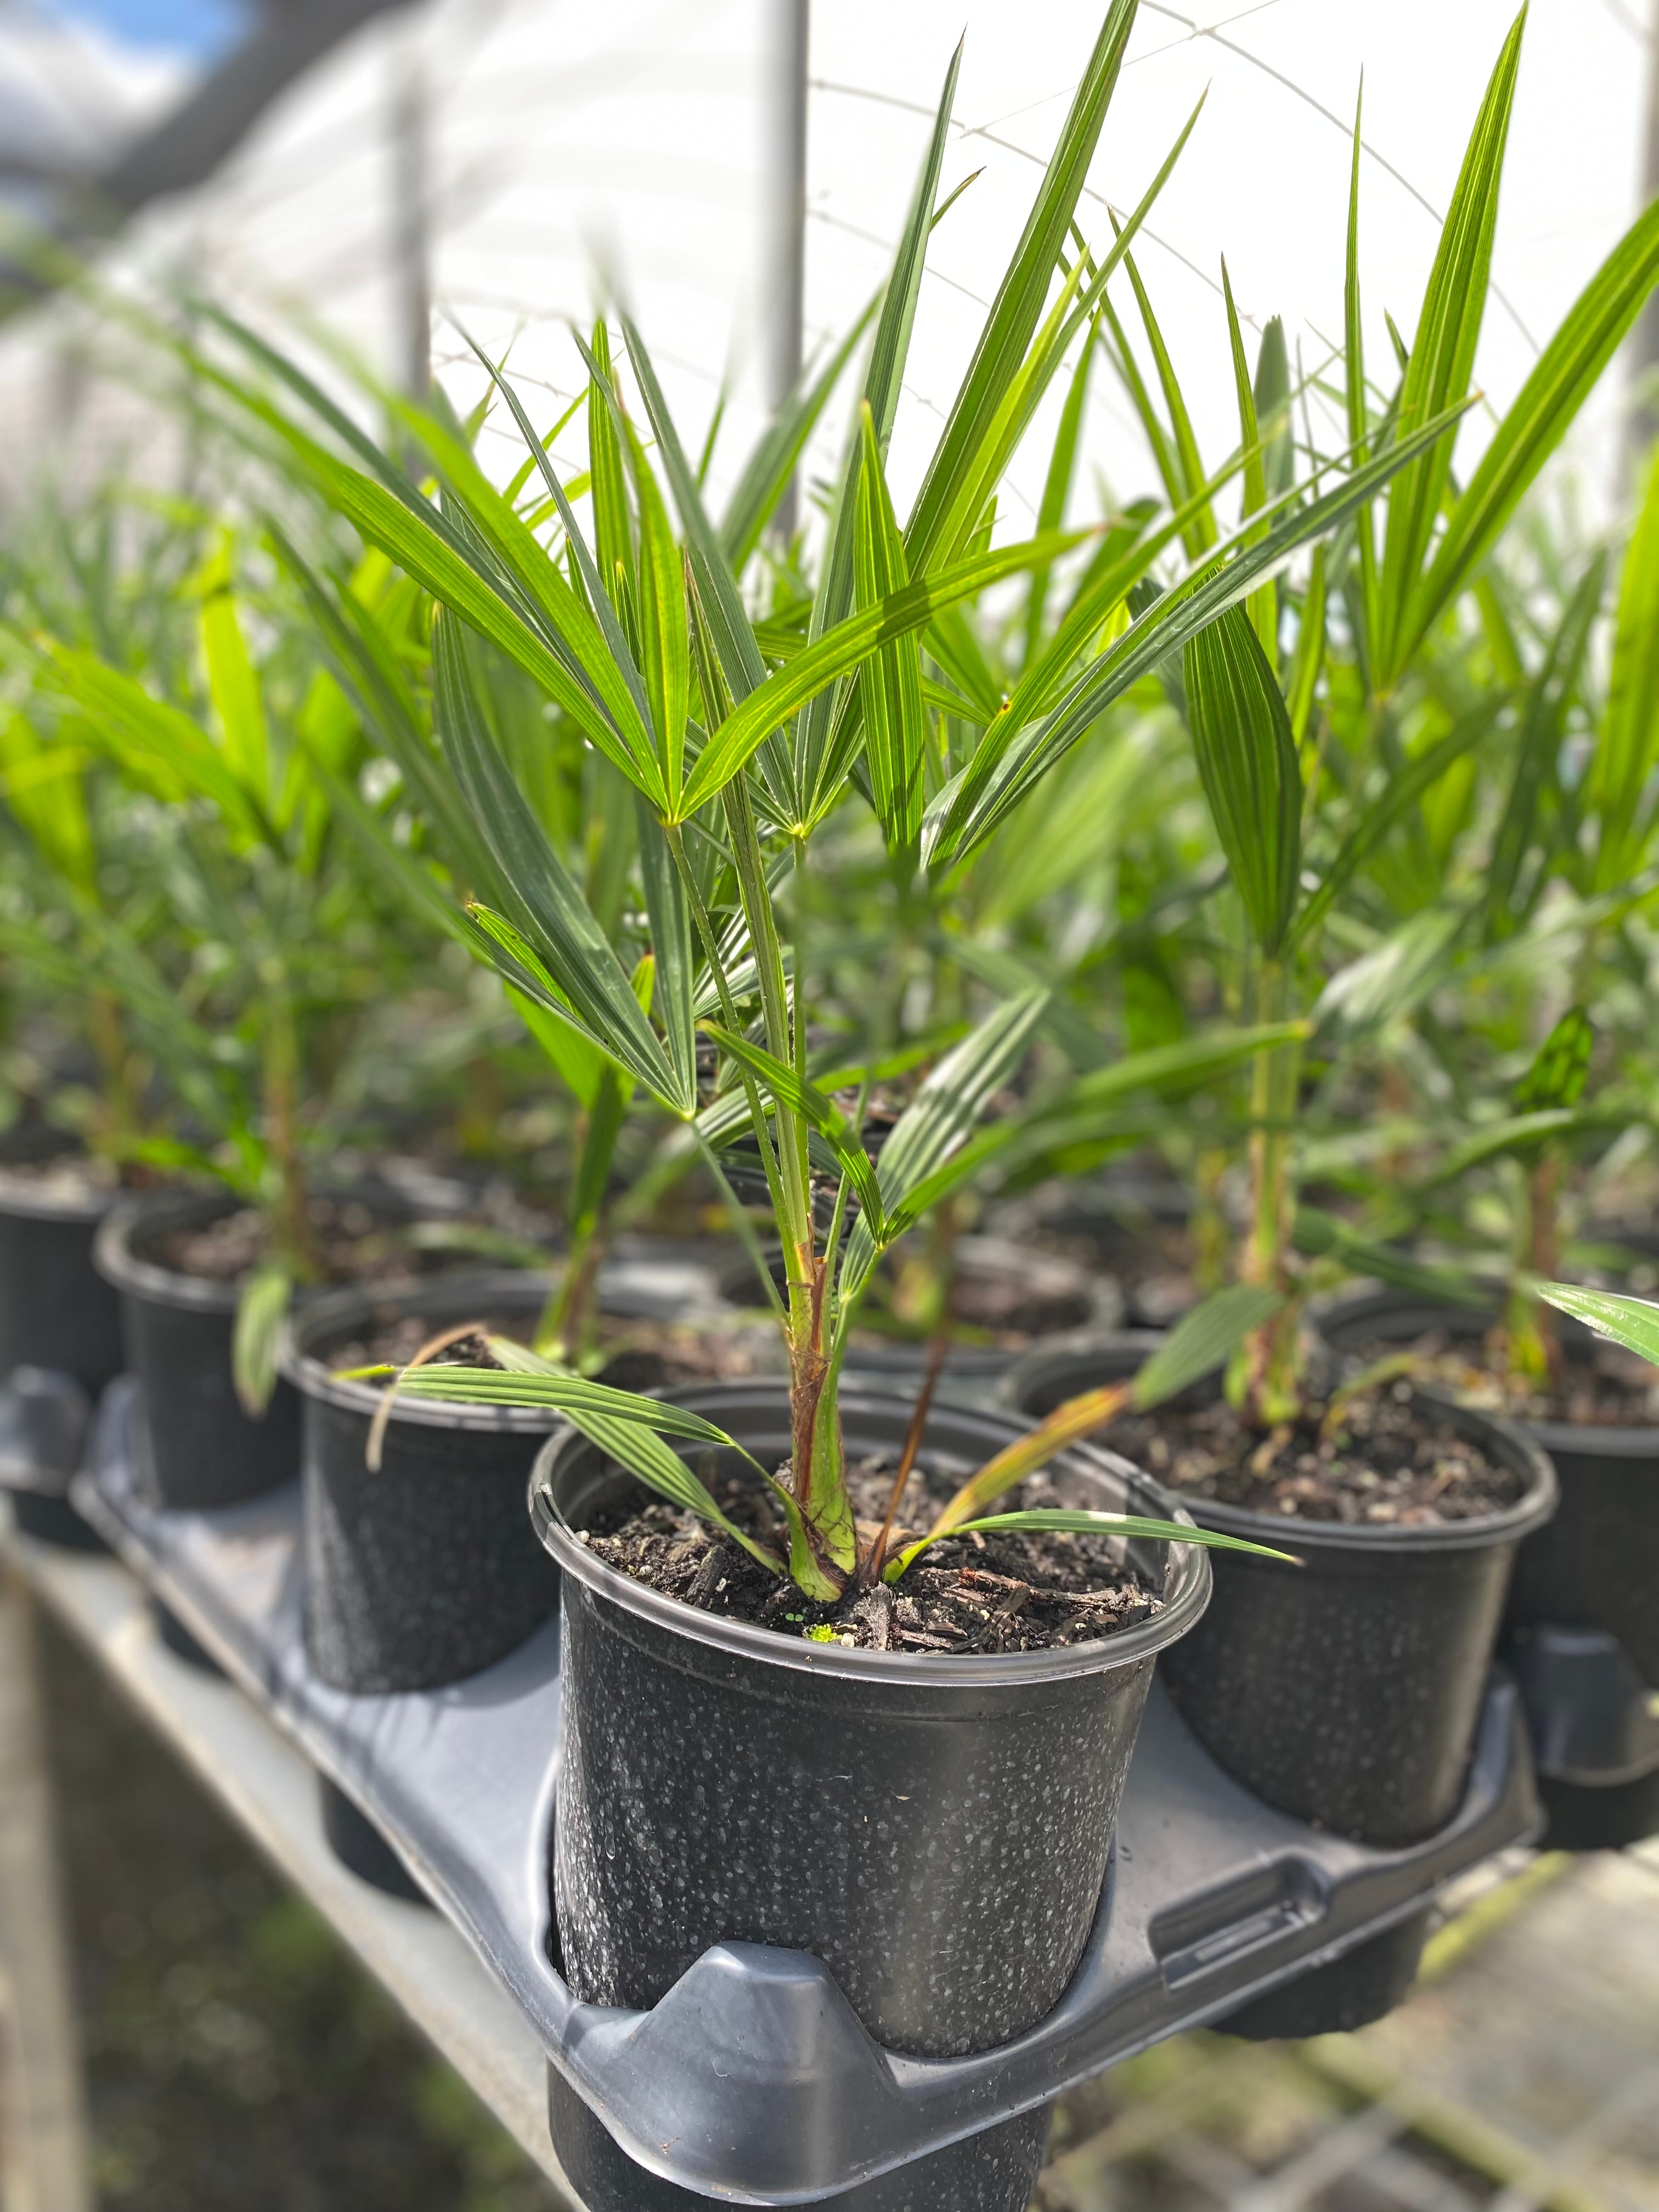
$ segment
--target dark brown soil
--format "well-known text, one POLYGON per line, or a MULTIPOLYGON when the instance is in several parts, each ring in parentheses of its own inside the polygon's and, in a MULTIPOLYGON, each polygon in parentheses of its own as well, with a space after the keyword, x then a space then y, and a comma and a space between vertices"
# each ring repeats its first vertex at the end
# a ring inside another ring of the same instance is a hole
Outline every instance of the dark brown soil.
MULTIPOLYGON (((730 1328, 605 1316, 601 1317, 598 1333, 602 1361, 593 1377, 614 1388, 641 1392, 677 1385, 744 1380, 769 1370, 766 1355, 777 1346, 776 1334, 767 1324, 730 1328)), ((441 1329, 429 1316, 399 1316, 328 1352, 327 1364, 336 1372, 377 1364, 404 1366, 441 1329)), ((428 1364, 493 1368, 497 1365, 481 1334, 459 1340, 428 1364)), ((486 1334, 520 1342, 530 1341, 538 1316, 521 1312, 509 1318, 484 1318, 486 1334)))
MULTIPOLYGON (((860 1649, 959 1656, 1038 1650, 1099 1640, 1153 1617, 1161 1602, 1115 1554, 1111 1539, 1095 1536, 991 1532, 944 1540, 925 1554, 899 1580, 829 1605, 807 1601, 792 1582, 770 1573, 730 1538, 666 1501, 652 1498, 577 1534, 599 1558, 632 1578, 704 1611, 762 1626, 784 1636, 839 1643, 860 1649)), ((757 1486, 734 1476, 714 1486, 721 1508, 747 1532, 787 1554, 781 1520, 757 1486)), ((851 1471, 850 1487, 866 1543, 885 1512, 895 1464, 876 1457, 851 1471)), ((940 1502, 912 1477, 902 1512, 914 1528, 924 1528, 940 1502)), ((1040 1475, 1001 1508, 1058 1502, 1040 1475)))
MULTIPOLYGON (((393 1285, 449 1268, 489 1264, 487 1258, 460 1246, 427 1251, 411 1243, 407 1223, 388 1219, 362 1200, 321 1197, 311 1200, 311 1217, 323 1255, 326 1281, 339 1285, 362 1283, 393 1285)), ((205 1225, 173 1228, 143 1240, 142 1256, 176 1273, 217 1283, 239 1284, 266 1255, 270 1244, 264 1216, 252 1207, 232 1210, 205 1225)))
POLYGON ((1486 1340, 1455 1342, 1436 1331, 1408 1345, 1371 1343, 1356 1348, 1362 1364, 1408 1352, 1414 1360, 1413 1373, 1462 1401, 1510 1419, 1584 1426, 1659 1427, 1659 1370, 1620 1346, 1604 1342, 1571 1351, 1558 1387, 1547 1387, 1506 1371, 1501 1332, 1486 1340))
MULTIPOLYGON (((336 1374, 373 1366, 403 1367, 414 1358, 426 1343, 442 1332, 442 1326, 424 1315, 394 1317, 328 1351, 325 1364, 336 1374)), ((488 1350, 487 1334, 520 1342, 527 1342, 534 1327, 533 1316, 520 1315, 508 1318, 483 1316, 483 1329, 455 1341, 428 1364, 494 1370, 501 1364, 488 1350)))
POLYGON ((1267 1435, 1246 1427, 1225 1401, 1171 1407, 1122 1419, 1105 1432, 1105 1442, 1175 1491, 1274 1516, 1354 1524, 1413 1526, 1469 1520, 1504 1510, 1520 1500, 1524 1480, 1427 1413, 1404 1382, 1350 1402, 1325 1436, 1318 1407, 1299 1423, 1278 1427, 1267 1435))

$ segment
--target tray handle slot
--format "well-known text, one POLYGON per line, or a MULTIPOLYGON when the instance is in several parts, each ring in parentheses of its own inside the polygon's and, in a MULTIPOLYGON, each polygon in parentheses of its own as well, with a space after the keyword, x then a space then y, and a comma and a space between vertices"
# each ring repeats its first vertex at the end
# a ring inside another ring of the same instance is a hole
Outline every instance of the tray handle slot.
POLYGON ((1158 1914, 1149 1927, 1149 1939, 1166 1986, 1172 1989, 1230 1964, 1234 1959, 1305 1929, 1323 1918, 1328 1908, 1328 1892, 1318 1872, 1302 1859, 1278 1859, 1245 1876, 1158 1914))

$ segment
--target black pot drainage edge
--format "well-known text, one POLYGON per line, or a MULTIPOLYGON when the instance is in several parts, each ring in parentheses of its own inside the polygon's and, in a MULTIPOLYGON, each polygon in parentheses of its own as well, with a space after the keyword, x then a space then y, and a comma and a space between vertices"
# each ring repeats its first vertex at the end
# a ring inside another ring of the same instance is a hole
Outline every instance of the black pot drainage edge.
POLYGON ((173 1610, 153 1589, 147 1595, 148 1608, 160 1642, 172 1654, 202 1674, 223 1680, 225 1672, 218 1661, 173 1610))
MULTIPOLYGON (((1548 1519, 1557 1500, 1553 1472, 1534 1443, 1506 1425, 1437 1401, 1435 1413, 1522 1476, 1527 1489, 1514 1508, 1476 1521, 1418 1528, 1350 1526, 1265 1515, 1160 1490, 1160 1510, 1179 1503, 1203 1525, 1297 1552, 1302 1567, 1237 1555, 1216 1555, 1214 1601, 1194 1634, 1163 1655, 1161 1673, 1188 1727, 1222 1766, 1270 1805, 1333 1832, 1385 1849, 1426 1840, 1454 1817, 1463 1791, 1513 1559, 1521 1538, 1548 1519)), ((1390 2008, 1411 1982, 1427 1926, 1422 1917, 1369 1942, 1235 2015, 1239 2033, 1312 2034, 1355 2026, 1390 2008)), ((1134 1373, 1157 1340, 1143 1334, 1039 1355, 1010 1377, 1010 1395, 1027 1417, 1038 1417, 1080 1390, 1134 1373)))
POLYGON ((1433 1919, 1432 1909, 1425 1909, 1355 1946, 1338 1958, 1261 1996, 1213 2024, 1222 2032, 1254 2041, 1300 2039, 1320 2034, 1352 2032, 1384 2016, 1401 2001, 1414 1981, 1433 1919))
POLYGON ((83 1386, 67 1371, 25 1366, 14 1369, 0 1384, 0 1483, 9 1498, 14 1525, 21 1535, 58 1548, 85 1552, 104 1552, 104 1541, 78 1512, 69 1493, 70 1483, 84 1461, 93 1410, 83 1386))
POLYGON ((108 1549, 101 1538, 77 1512, 66 1494, 37 1489, 8 1488, 14 1522, 20 1534, 63 1550, 101 1553, 108 1549))
POLYGON ((116 1193, 58 1191, 4 1171, 9 1162, 58 1157, 63 1147, 51 1132, 33 1132, 36 1143, 16 1133, 0 1146, 0 1379, 21 1365, 68 1372, 94 1398, 124 1365, 119 1307, 115 1291, 94 1267, 94 1243, 100 1224, 116 1201, 116 1193))
POLYGON ((532 1635, 557 1605, 558 1575, 529 1524, 525 1485, 539 1443, 559 1424, 549 1412, 398 1398, 386 1431, 380 1470, 370 1472, 365 1454, 381 1389, 332 1374, 323 1355, 376 1325, 413 1315, 438 1332, 471 1319, 533 1322, 546 1303, 550 1279, 528 1272, 500 1270, 449 1274, 393 1294, 350 1289, 319 1295, 294 1319, 282 1369, 303 1399, 302 1449, 307 1652, 313 1670, 331 1686, 362 1695, 437 1688, 494 1664, 532 1635))
POLYGON ((430 1909, 430 1900, 381 1832, 342 1790, 325 1775, 319 1775, 319 1811, 324 1835, 336 1860, 365 1883, 386 1894, 430 1909))
POLYGON ((202 1510, 238 1503, 295 1478, 299 1466, 299 1400, 292 1387, 280 1380, 262 1419, 246 1414, 235 1395, 232 1370, 232 1343, 238 1287, 175 1272, 145 1256, 146 1246, 169 1230, 204 1227, 239 1208, 242 1201, 228 1193, 168 1192, 118 1205, 98 1231, 94 1255, 100 1273, 119 1294, 128 1366, 141 1385, 149 1458, 143 1475, 151 1504, 165 1510, 202 1510))
MULTIPOLYGON (((1650 1692, 1659 1686, 1659 1427, 1625 1429, 1551 1422, 1516 1423, 1547 1455, 1557 1474, 1561 1501, 1553 1522, 1521 1544, 1505 1607, 1504 1631, 1512 1639, 1546 1628, 1590 1628, 1613 1636, 1650 1692)), ((1550 1818, 1544 1846, 1565 1849, 1617 1848, 1659 1830, 1659 1774, 1601 1784, 1543 1776, 1540 1785, 1550 1818)), ((1320 1317, 1320 1331, 1337 1352, 1349 1355, 1370 1340, 1405 1344, 1432 1330, 1463 1342, 1480 1339, 1498 1317, 1478 1309, 1431 1304, 1388 1291, 1355 1295, 1331 1305, 1320 1317)), ((1590 1342, 1588 1332, 1564 1321, 1564 1342, 1590 1342)))
MULTIPOLYGON (((1154 1620, 1110 1638, 1065 1650, 945 1660, 798 1642, 685 1607, 602 1565, 570 1532, 632 1486, 586 1441, 567 1434, 545 1446, 531 1486, 536 1528, 562 1570, 563 1752, 558 1782, 553 1891, 565 1973, 580 1999, 648 2008, 712 1943, 732 1938, 811 1951, 825 1963, 870 2033, 890 2049, 935 2057, 981 2051, 1013 2039, 1051 2011, 1075 1969, 1096 1911, 1122 1785, 1156 1655, 1192 1629, 1209 1597, 1209 1562, 1197 1547, 1132 1543, 1127 1554, 1165 1602, 1154 1620)), ((770 1465, 790 1447, 786 1389, 750 1384, 675 1394, 770 1465)), ((1019 1432, 1018 1424, 964 1408, 935 1406, 924 1440, 924 1462, 959 1480, 1019 1432)), ((1153 1485, 1109 1455, 1073 1451, 1050 1470, 1067 1502, 1152 1511, 1153 1485)), ((911 1410, 902 1397, 846 1392, 842 1408, 848 1455, 901 1449, 911 1410)), ((951 2168, 956 2204, 994 2212, 1024 2207, 1035 2164, 986 2159, 984 2190, 951 2168)), ((909 2204, 902 2190, 869 2205, 909 2204)), ((830 2202, 864 2208, 858 2192, 830 2202)))
MULTIPOLYGON (((1024 2212, 1042 2163, 1051 2111, 1042 2106, 886 2174, 800 2207, 800 2212, 1024 2212)), ((565 2174, 586 2212, 707 2212, 719 2201, 652 2173, 622 2152, 598 2118, 555 2068, 548 2068, 550 2130, 565 2174)))

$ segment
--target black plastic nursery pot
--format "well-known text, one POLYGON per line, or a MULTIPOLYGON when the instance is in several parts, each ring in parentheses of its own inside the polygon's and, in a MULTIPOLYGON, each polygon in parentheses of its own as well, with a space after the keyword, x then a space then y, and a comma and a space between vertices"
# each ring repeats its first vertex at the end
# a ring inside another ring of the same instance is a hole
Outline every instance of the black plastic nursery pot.
POLYGON ((315 1672, 331 1686, 362 1695, 435 1688, 492 1666, 531 1635, 556 1606, 559 1577, 525 1513, 526 1482, 539 1443, 557 1424, 549 1412, 396 1398, 377 1471, 366 1463, 372 1422, 385 1395, 379 1386, 333 1373, 325 1356, 382 1325, 413 1316, 428 1336, 470 1321, 532 1324, 549 1296, 550 1279, 521 1270, 448 1274, 395 1293, 344 1289, 313 1298, 291 1325, 282 1369, 303 1401, 302 1442, 307 1656, 315 1672))
POLYGON ((1278 1808, 1362 1842, 1392 1847, 1426 1839, 1454 1814, 1462 1789, 1516 1546, 1553 1512, 1558 1488, 1548 1462, 1530 1440, 1476 1413, 1445 1407, 1446 1423, 1522 1475, 1528 1486, 1513 1508, 1477 1519, 1406 1528, 1286 1520, 1204 1501, 1193 1506, 1203 1525, 1295 1549, 1304 1563, 1299 1570, 1244 1556, 1228 1559, 1239 1573, 1218 1572, 1216 1600, 1201 1642, 1166 1669, 1170 1687, 1194 1733, 1231 1773, 1278 1808))
MULTIPOLYGON (((1178 1502, 1204 1526, 1296 1552, 1300 1567, 1237 1553, 1217 1558, 1214 1601, 1198 1631, 1165 1657, 1162 1672, 1190 1728, 1219 1763, 1266 1802, 1298 1818, 1370 1844, 1390 1848, 1425 1840, 1451 1819, 1462 1794, 1516 1546, 1554 1512, 1558 1488, 1548 1461, 1529 1437, 1485 1415, 1436 1401, 1434 1413, 1522 1477, 1526 1490, 1513 1508, 1474 1520, 1411 1527, 1355 1525, 1281 1516, 1160 1490, 1164 1510, 1178 1502)), ((1109 1340, 1027 1364, 1010 1382, 1021 1412, 1036 1418, 1078 1392, 1134 1371, 1146 1355, 1148 1339, 1109 1340)))
MULTIPOLYGON (((1505 1612, 1505 1634, 1517 1648, 1552 1629, 1595 1631, 1611 1639, 1649 1694, 1659 1687, 1659 1428, 1619 1428, 1553 1422, 1516 1423, 1549 1456, 1558 1477, 1561 1501, 1553 1520, 1520 1547, 1505 1612)), ((1550 1748, 1541 1741, 1540 1784, 1550 1820, 1545 1843, 1554 1849, 1617 1848, 1659 1829, 1659 1745, 1648 1745, 1638 1713, 1633 1719, 1644 1743, 1612 1745, 1596 1765, 1565 1754, 1565 1771, 1553 1771, 1550 1748)), ((1492 1313, 1382 1291, 1358 1294, 1332 1305, 1321 1318, 1322 1334, 1338 1352, 1351 1356, 1368 1343, 1407 1344, 1432 1332, 1464 1343, 1480 1340, 1494 1324, 1492 1313)), ((1589 1332, 1563 1320, 1563 1345, 1589 1344, 1589 1332)))
MULTIPOLYGON (((1450 1423, 1523 1475, 1528 1488, 1513 1509, 1479 1521, 1418 1528, 1353 1527, 1262 1515, 1182 1495, 1178 1501, 1203 1525, 1295 1552, 1301 1567, 1235 1554, 1217 1555, 1213 1604, 1194 1635, 1164 1656, 1160 1670, 1188 1726, 1221 1765, 1267 1802, 1339 1834, 1387 1848, 1425 1840, 1454 1817, 1468 1771, 1516 1544, 1553 1510, 1556 1487, 1548 1462, 1526 1438, 1483 1417, 1437 1406, 1450 1423)), ((1430 1923, 1425 1913, 1403 1922, 1237 2012, 1224 2023, 1231 2033, 1266 2039, 1350 2030, 1382 2015, 1402 1998, 1414 1978, 1430 1923)), ((1034 1356, 1009 1378, 1009 1395, 1023 1413, 1038 1418, 1079 1391, 1133 1374, 1161 1340, 1155 1334, 1127 1334, 1034 1356)))
POLYGON ((93 1248, 98 1228, 115 1201, 116 1194, 76 1173, 76 1154, 56 1132, 13 1132, 0 1147, 0 1379, 21 1366, 64 1372, 94 1398, 123 1368, 119 1307, 115 1292, 94 1266, 93 1248), (61 1163, 61 1175, 24 1175, 25 1164, 61 1163))
MULTIPOLYGON (((1112 1638, 1056 1651, 950 1659, 799 1642, 683 1606, 604 1565, 572 1533, 633 1486, 586 1440, 565 1435, 544 1449, 531 1490, 537 1529, 563 1571, 563 1734, 552 1882, 564 1974, 579 1997, 609 2005, 650 2007, 711 1944, 730 1938, 810 1951, 825 1963, 872 2035, 893 2050, 936 2057, 988 2049, 1017 2036, 1053 2008, 1077 1965, 1100 1896, 1116 1809, 1155 1656, 1193 1628, 1208 1600, 1210 1567, 1199 1547, 1130 1544, 1127 1555, 1164 1601, 1152 1620, 1112 1638)), ((957 2194, 917 2195, 918 2172, 830 2201, 854 2207, 1024 2207, 1042 2144, 1033 2125, 1012 2168, 1001 2153, 939 2181, 957 2194)), ((788 1397, 782 1386, 758 1384, 674 1394, 770 1466, 789 1451, 788 1397)), ((1019 1432, 1006 1419, 936 1403, 923 1440, 923 1468, 958 1481, 1019 1432)), ((1074 1451, 1050 1469, 1063 1499, 1110 1509, 1152 1510, 1153 1486, 1109 1455, 1074 1451)), ((901 1396, 846 1392, 841 1403, 848 1455, 901 1449, 911 1407, 901 1396)))
POLYGON ((70 1494, 71 1482, 82 1464, 94 1414, 88 1393, 74 1377, 62 1369, 25 1366, 15 1368, 0 1383, 0 1486, 8 1495, 15 1526, 22 1534, 65 1549, 103 1550, 102 1540, 78 1513, 70 1494))
POLYGON ((237 1399, 232 1375, 232 1340, 238 1292, 236 1285, 187 1275, 161 1264, 153 1253, 168 1231, 206 1226, 237 1209, 241 1202, 228 1193, 168 1192, 125 1202, 110 1212, 96 1234, 95 1257, 100 1273, 118 1292, 128 1365, 142 1388, 148 1455, 145 1480, 154 1503, 166 1510, 202 1510, 238 1503, 293 1478, 300 1463, 300 1407, 293 1386, 280 1380, 262 1418, 249 1416, 237 1399))

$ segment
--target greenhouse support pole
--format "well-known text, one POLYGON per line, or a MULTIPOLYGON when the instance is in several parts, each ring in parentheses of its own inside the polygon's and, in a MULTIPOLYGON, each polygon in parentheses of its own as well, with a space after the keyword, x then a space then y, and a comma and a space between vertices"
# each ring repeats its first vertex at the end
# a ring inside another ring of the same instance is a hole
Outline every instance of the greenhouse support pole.
POLYGON ((416 27, 396 58, 392 109, 392 255, 398 329, 397 373, 400 386, 410 398, 424 403, 429 389, 431 309, 428 88, 416 27))
MULTIPOLYGON (((1659 428, 1659 291, 1650 295, 1635 323, 1629 344, 1628 373, 1632 396, 1626 416, 1620 496, 1639 497, 1639 475, 1659 428)), ((1639 193, 1640 208, 1645 209, 1659 198, 1659 0, 1650 0, 1647 45, 1647 102, 1639 193)))
MULTIPOLYGON (((775 79, 770 106, 773 143, 769 194, 770 221, 767 308, 769 339, 769 395, 774 410, 781 405, 799 380, 804 358, 806 163, 810 55, 810 0, 773 0, 775 79)), ((793 477, 775 511, 774 533, 785 543, 795 531, 799 507, 797 482, 793 477)))
POLYGON ((42 1719, 41 1682, 33 1602, 27 1584, 13 1561, 0 1561, 0 1960, 3 1967, 3 2122, 0 2125, 0 2179, 6 2212, 92 2212, 83 2091, 69 1941, 58 1875, 60 1863, 42 1719))

